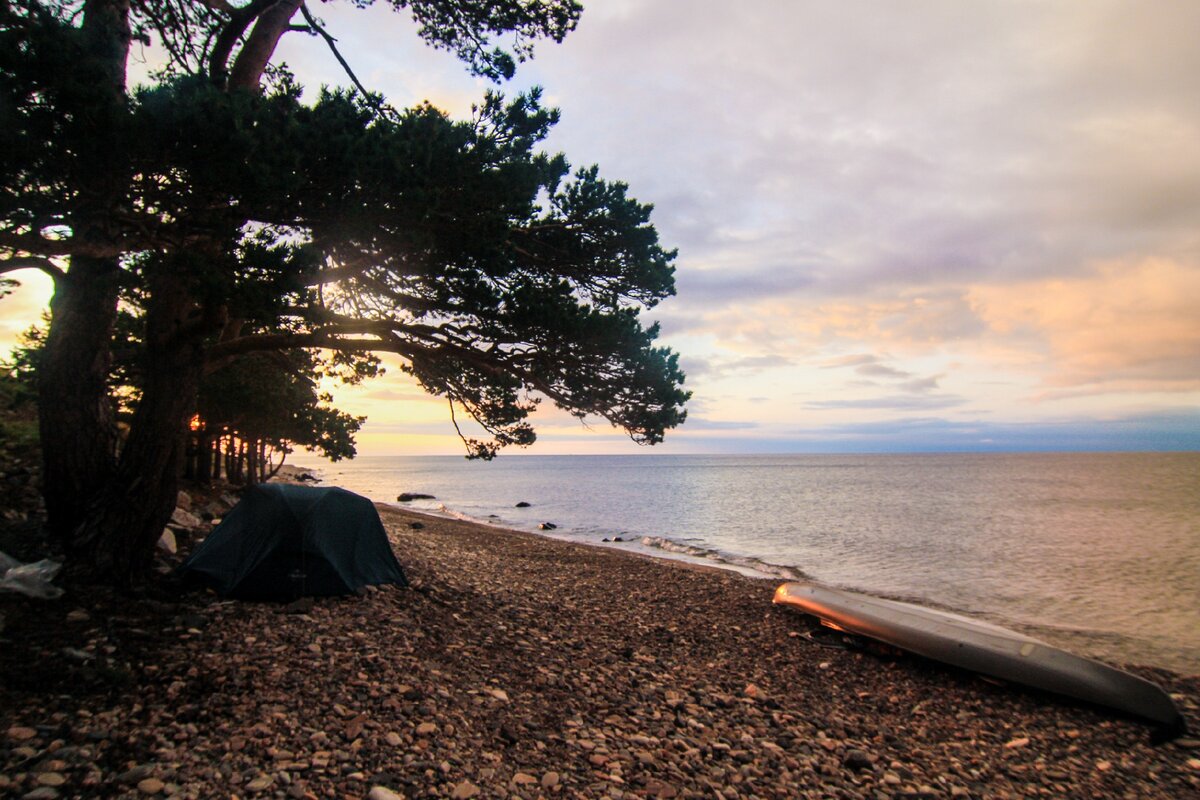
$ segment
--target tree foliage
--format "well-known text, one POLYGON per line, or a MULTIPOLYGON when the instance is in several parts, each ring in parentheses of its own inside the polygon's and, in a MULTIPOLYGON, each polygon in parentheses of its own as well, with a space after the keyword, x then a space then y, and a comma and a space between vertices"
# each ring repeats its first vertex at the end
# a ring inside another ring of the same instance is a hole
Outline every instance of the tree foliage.
MULTIPOLYGON (((421 386, 471 415, 489 435, 481 441, 465 437, 470 455, 489 458, 501 447, 533 442, 529 414, 544 398, 580 417, 601 416, 648 445, 684 420, 685 393, 675 354, 655 344, 658 328, 642 326, 638 314, 673 293, 673 252, 660 247, 649 207, 629 197, 626 184, 602 179, 596 167, 572 170, 565 158, 538 149, 558 116, 535 91, 510 99, 488 92, 471 119, 456 121, 428 104, 396 112, 370 93, 324 90, 309 103, 285 71, 270 64, 279 37, 298 29, 333 40, 301 0, 131 2, 127 0, 10 3, 0 15, 0 271, 39 266, 58 281, 41 391, 77 390, 74 401, 43 413, 42 434, 72 426, 89 439, 80 446, 49 444, 47 473, 102 507, 146 471, 159 471, 178 455, 154 444, 170 426, 182 426, 195 408, 201 379, 253 354, 323 349, 350 372, 369 371, 369 354, 393 353, 421 386), (117 306, 123 292, 144 309, 145 332, 135 358, 145 379, 120 458, 112 447, 111 418, 98 398, 119 330, 117 306), (164 47, 169 65, 152 85, 128 90, 125 75, 131 41, 164 47)), ((507 77, 538 37, 559 40, 573 27, 581 10, 573 0, 389 0, 394 9, 412 13, 425 41, 458 54, 477 75, 507 77), (492 44, 505 37, 511 53, 492 44)), ((53 523, 71 537, 103 542, 112 533, 75 531, 86 513, 77 500, 46 495, 53 523)), ((144 501, 162 509, 162 486, 144 501)))

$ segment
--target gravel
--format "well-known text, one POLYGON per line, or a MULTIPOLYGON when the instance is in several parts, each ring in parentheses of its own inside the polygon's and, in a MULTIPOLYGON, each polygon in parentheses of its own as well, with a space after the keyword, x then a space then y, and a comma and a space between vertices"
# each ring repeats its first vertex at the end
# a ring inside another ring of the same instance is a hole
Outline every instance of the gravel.
MULTIPOLYGON (((1157 798, 1200 797, 1200 764, 1194 739, 1152 747, 1145 725, 1033 692, 999 686, 920 659, 821 646, 803 637, 808 619, 770 604, 773 582, 393 509, 381 511, 412 587, 375 589, 355 598, 320 598, 304 609, 225 601, 206 593, 179 595, 166 587, 139 598, 72 592, 56 602, 0 597, 7 626, 0 637, 0 797, 479 798, 817 798, 1157 798)), ((1200 679, 1144 667, 1135 671, 1167 687, 1197 730, 1200 679)))

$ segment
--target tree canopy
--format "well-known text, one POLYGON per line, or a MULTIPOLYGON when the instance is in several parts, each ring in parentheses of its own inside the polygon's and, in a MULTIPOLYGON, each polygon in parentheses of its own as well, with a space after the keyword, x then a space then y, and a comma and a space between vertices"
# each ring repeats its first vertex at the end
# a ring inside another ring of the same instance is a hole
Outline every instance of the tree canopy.
MULTIPOLYGON (((42 412, 48 479, 72 486, 72 499, 47 490, 51 522, 70 543, 111 541, 106 504, 125 485, 179 461, 160 441, 194 413, 201 376, 253 354, 320 348, 352 372, 371 354, 394 353, 422 387, 471 415, 488 434, 481 440, 464 437, 471 455, 489 458, 500 448, 534 441, 529 415, 543 398, 580 417, 601 416, 648 445, 684 420, 687 396, 675 354, 655 344, 659 328, 641 325, 638 314, 673 293, 673 253, 660 246, 647 206, 631 198, 624 183, 602 179, 596 166, 572 170, 565 157, 538 149, 558 116, 535 91, 509 99, 488 92, 469 119, 456 121, 427 103, 399 112, 371 93, 325 89, 309 103, 286 71, 270 64, 279 37, 298 29, 329 38, 320 22, 299 0, 129 2, 124 0, 14 2, 0 12, 0 272, 35 266, 56 277, 56 291, 41 378, 42 393, 71 391, 73 401, 42 412), (146 377, 126 442, 117 456, 111 416, 101 403, 121 293, 135 296, 146 317, 137 363, 146 377), (126 75, 131 40, 164 48, 168 64, 152 85, 129 90, 126 75), (88 441, 58 441, 65 425, 88 441)), ((575 24, 581 8, 569 0, 390 0, 391 7, 413 14, 427 43, 453 51, 478 75, 506 78, 539 37, 560 40, 575 24), (506 36, 512 53, 492 44, 506 36)), ((144 499, 161 517, 166 487, 144 499)), ((143 538, 153 541, 148 513, 143 538)))

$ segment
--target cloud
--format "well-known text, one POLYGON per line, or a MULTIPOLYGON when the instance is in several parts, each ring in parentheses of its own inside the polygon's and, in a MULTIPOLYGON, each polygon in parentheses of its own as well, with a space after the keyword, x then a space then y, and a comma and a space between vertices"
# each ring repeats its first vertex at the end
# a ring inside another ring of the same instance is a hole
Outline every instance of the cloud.
POLYGON ((864 364, 859 366, 854 370, 857 374, 874 377, 887 378, 906 378, 911 377, 911 373, 896 369, 882 364, 875 363, 873 364, 864 364))
POLYGON ((967 399, 959 396, 949 395, 894 395, 881 397, 834 400, 811 401, 805 404, 806 408, 817 410, 889 410, 924 411, 956 407, 968 403, 967 399))
POLYGON ((1164 451, 1200 451, 1200 413, 1194 409, 1161 409, 1110 417, 1098 425, 1095 419, 1086 416, 1066 417, 1034 423, 1001 422, 977 419, 959 420, 925 416, 828 425, 791 429, 779 437, 792 442, 795 449, 817 452, 916 452, 953 450, 982 452, 1059 451, 1080 450, 1103 451, 1155 450, 1164 451))
POLYGON ((1086 391, 1193 391, 1200 388, 1200 333, 1194 301, 1200 296, 1200 268, 1166 260, 1148 259, 1133 263, 1110 262, 1095 268, 1090 274, 1069 278, 1053 278, 1002 286, 979 286, 970 291, 971 303, 994 337, 1024 343, 1026 351, 1044 351, 1044 384, 1051 396, 1086 391))
POLYGON ((760 427, 759 423, 747 421, 732 421, 707 419, 689 416, 684 425, 684 429, 691 431, 718 431, 741 430, 751 430, 760 427))

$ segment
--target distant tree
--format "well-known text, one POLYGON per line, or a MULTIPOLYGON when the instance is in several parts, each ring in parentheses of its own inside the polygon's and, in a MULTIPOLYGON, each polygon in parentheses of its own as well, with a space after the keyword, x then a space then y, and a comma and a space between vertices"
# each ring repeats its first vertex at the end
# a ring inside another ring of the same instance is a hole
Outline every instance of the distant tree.
MULTIPOLYGON (((35 1, 17 0, 0 7, 0 273, 35 266, 55 278, 51 323, 38 373, 46 503, 50 524, 77 566, 100 579, 126 585, 140 578, 173 505, 186 428, 204 375, 250 353, 324 348, 347 360, 369 353, 394 352, 425 389, 463 408, 490 436, 466 440, 471 455, 489 458, 502 446, 533 442, 528 416, 542 397, 579 416, 599 415, 650 445, 684 419, 685 393, 674 353, 655 345, 657 326, 641 327, 637 314, 673 292, 673 254, 660 247, 646 207, 591 168, 570 173, 565 158, 536 152, 558 113, 542 107, 537 92, 508 101, 489 93, 471 120, 456 123, 428 104, 397 113, 375 94, 326 91, 306 105, 288 73, 270 60, 282 35, 300 29, 333 41, 300 0, 35 1), (146 314, 136 361, 143 377, 125 439, 119 450, 109 380, 121 291, 134 292, 146 314), (130 92, 126 65, 134 40, 165 48, 170 61, 153 86, 130 92)), ((412 12, 426 41, 460 55, 478 75, 507 76, 537 38, 562 39, 579 17, 573 0, 389 0, 394 9, 412 12), (512 39, 511 55, 490 45, 497 35, 512 39)))
POLYGON ((314 377, 320 373, 320 363, 313 351, 293 350, 286 353, 252 353, 206 376, 201 382, 196 416, 191 424, 189 473, 202 482, 222 474, 233 482, 256 483, 270 477, 296 447, 307 447, 334 461, 355 457, 355 435, 366 418, 349 415, 329 406, 333 398, 319 391, 314 377))

